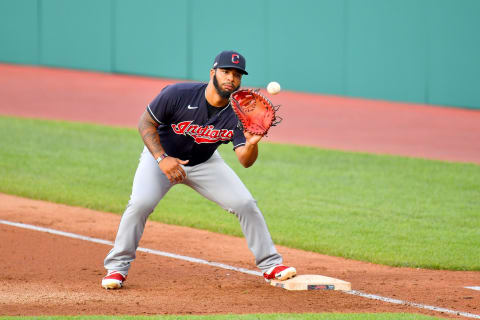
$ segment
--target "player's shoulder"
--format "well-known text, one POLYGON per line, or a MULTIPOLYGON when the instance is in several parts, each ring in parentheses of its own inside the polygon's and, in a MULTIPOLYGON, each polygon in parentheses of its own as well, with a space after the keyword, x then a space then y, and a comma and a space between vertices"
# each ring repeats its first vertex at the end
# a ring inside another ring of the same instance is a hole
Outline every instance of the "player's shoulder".
POLYGON ((206 83, 196 82, 180 82, 182 83, 177 83, 166 86, 162 91, 163 94, 177 94, 181 95, 188 94, 194 94, 198 91, 204 90, 204 89, 207 85, 206 83))

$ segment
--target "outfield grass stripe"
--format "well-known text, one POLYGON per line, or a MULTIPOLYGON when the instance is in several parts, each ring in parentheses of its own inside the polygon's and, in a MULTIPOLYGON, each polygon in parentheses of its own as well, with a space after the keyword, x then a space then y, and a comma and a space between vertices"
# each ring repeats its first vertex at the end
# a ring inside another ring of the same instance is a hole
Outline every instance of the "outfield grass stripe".
MULTIPOLYGON (((361 297, 385 302, 394 304, 405 305, 417 308, 438 312, 456 315, 476 319, 480 319, 480 315, 473 314, 444 308, 426 305, 381 296, 372 294, 364 293, 360 291, 352 290, 350 291, 342 291, 348 294, 355 295, 361 297)), ((244 268, 240 268, 216 262, 213 262, 202 259, 175 254, 147 248, 140 247, 136 250, 143 252, 191 262, 194 263, 198 263, 221 268, 229 270, 257 276, 262 276, 262 273, 244 268)), ((76 239, 109 245, 113 245, 113 242, 97 238, 90 237, 68 232, 32 225, 8 221, 0 219, 0 223, 16 227, 53 234, 76 239)))
MULTIPOLYGON (((416 268, 480 271, 480 223, 480 165, 452 163, 398 157, 373 155, 267 143, 262 143, 260 157, 248 171, 241 166, 230 144, 222 146, 218 150, 256 199, 269 227, 274 244, 328 255, 386 265, 416 268)), ((9 137, 0 143, 0 192, 19 196, 119 214, 123 213, 130 197, 133 178, 143 143, 136 130, 85 124, 6 117, 0 116, 0 136, 9 137)), ((215 203, 207 200, 190 188, 180 184, 172 188, 150 216, 150 220, 173 225, 180 225, 234 236, 243 237, 238 220, 215 203)))

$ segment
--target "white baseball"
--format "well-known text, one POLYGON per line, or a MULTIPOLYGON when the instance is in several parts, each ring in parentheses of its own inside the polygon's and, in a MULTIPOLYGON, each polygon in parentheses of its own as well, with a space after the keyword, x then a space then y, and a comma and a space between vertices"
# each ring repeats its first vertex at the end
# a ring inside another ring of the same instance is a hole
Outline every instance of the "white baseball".
POLYGON ((268 93, 272 95, 274 95, 280 92, 281 91, 281 87, 279 83, 274 81, 273 81, 269 83, 268 82, 267 89, 268 93))

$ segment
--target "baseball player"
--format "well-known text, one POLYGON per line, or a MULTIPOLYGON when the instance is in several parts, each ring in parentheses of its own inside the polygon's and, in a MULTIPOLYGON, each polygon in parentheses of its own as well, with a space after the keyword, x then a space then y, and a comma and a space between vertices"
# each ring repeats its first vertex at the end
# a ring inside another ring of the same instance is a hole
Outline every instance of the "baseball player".
POLYGON ((222 51, 215 58, 208 83, 180 83, 166 86, 153 101, 149 104, 139 120, 138 129, 145 144, 133 182, 131 197, 121 219, 113 248, 103 261, 108 274, 102 279, 102 286, 107 289, 117 289, 122 287, 133 260, 148 217, 170 188, 180 183, 190 186, 206 198, 215 202, 238 218, 249 248, 254 255, 257 267, 262 270, 266 282, 272 279, 285 280, 296 275, 296 268, 282 265, 282 258, 275 248, 263 216, 257 205, 256 201, 236 174, 223 160, 217 150, 219 145, 232 142, 234 150, 240 163, 245 167, 253 165, 258 155, 258 143, 263 136, 243 132, 238 125, 238 120, 229 103, 230 94, 240 87, 243 74, 247 75, 245 58, 236 51, 222 51))

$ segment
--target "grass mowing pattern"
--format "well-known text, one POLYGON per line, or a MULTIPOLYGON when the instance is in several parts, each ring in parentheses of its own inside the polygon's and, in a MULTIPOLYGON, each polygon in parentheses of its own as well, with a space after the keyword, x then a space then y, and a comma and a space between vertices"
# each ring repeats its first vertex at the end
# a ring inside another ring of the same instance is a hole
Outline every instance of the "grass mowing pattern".
POLYGON ((25 317, 0 317, 0 320, 25 319, 26 320, 32 319, 39 320, 58 320, 62 319, 73 320, 161 320, 171 320, 175 319, 182 320, 266 320, 424 320, 443 319, 441 318, 431 317, 422 315, 412 314, 387 313, 365 314, 343 314, 335 313, 313 314, 303 313, 305 314, 256 314, 234 315, 188 315, 182 316, 178 315, 152 316, 47 316, 25 317))
MULTIPOLYGON (((261 143, 259 159, 253 167, 244 170, 238 163, 230 144, 221 148, 221 154, 238 174, 258 201, 259 206, 264 214, 275 242, 284 245, 316 252, 395 266, 401 266, 461 270, 480 270, 480 169, 478 165, 325 150, 306 147, 261 143)), ((136 130, 75 123, 0 117, 0 192, 117 213, 122 213, 129 198, 134 173, 143 144, 136 130)), ((160 203, 151 218, 165 223, 183 225, 241 236, 241 230, 235 217, 197 194, 188 187, 181 185, 173 188, 160 203)))

